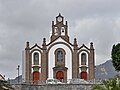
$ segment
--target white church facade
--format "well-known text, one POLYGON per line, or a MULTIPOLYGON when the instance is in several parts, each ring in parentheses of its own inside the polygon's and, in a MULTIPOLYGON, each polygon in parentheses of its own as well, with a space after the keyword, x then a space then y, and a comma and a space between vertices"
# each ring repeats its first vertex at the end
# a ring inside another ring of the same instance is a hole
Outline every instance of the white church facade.
POLYGON ((88 80, 94 79, 94 72, 95 74, 94 67, 95 67, 94 50, 93 43, 91 42, 89 47, 83 44, 84 45, 80 46, 77 44, 77 40, 75 37, 73 43, 70 42, 68 32, 68 27, 67 22, 68 21, 64 22, 64 18, 60 13, 56 18, 56 22, 52 21, 52 34, 50 38, 50 42, 46 44, 46 40, 47 39, 43 38, 43 42, 41 46, 37 44, 33 45, 35 46, 30 46, 29 42, 26 43, 25 52, 24 54, 25 58, 23 62, 23 79, 26 81, 44 81, 48 78, 55 78, 61 80, 65 82, 69 79, 78 78, 88 80))

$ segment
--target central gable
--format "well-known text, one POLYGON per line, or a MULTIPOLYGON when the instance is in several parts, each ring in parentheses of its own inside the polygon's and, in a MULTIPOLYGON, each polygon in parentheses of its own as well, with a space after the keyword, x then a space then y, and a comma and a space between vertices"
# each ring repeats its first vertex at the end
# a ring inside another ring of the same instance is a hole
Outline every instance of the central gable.
POLYGON ((55 67, 55 63, 56 57, 55 59, 56 56, 55 55, 56 51, 60 49, 64 51, 65 53, 65 64, 64 62, 65 66, 64 67, 68 68, 67 72, 68 74, 67 75, 67 79, 72 79, 72 59, 73 51, 71 47, 73 47, 69 45, 71 44, 69 44, 61 38, 58 38, 57 40, 50 44, 50 47, 48 49, 48 71, 49 75, 48 73, 48 78, 54 78, 53 75, 54 77, 53 72, 53 68, 55 67))
POLYGON ((68 42, 61 37, 58 37, 57 39, 51 42, 47 45, 47 49, 49 50, 50 48, 56 44, 57 45, 58 44, 62 44, 66 45, 72 49, 73 51, 73 45, 69 42, 68 42))

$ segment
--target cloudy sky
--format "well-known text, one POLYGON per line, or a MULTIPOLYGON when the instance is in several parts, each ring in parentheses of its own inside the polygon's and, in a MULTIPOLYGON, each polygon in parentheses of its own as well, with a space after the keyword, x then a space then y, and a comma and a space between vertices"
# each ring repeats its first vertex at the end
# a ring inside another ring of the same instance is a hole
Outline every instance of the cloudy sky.
POLYGON ((94 42, 95 51, 96 55, 96 63, 97 65, 103 63, 107 60, 109 60, 111 56, 110 55, 111 49, 113 44, 120 42, 120 0, 0 0, 0 73, 4 75, 8 78, 15 78, 17 75, 17 65, 20 65, 20 74, 21 74, 22 52, 24 50, 26 41, 29 41, 31 46, 37 43, 41 45, 43 37, 47 38, 47 42, 49 39, 51 28, 51 21, 55 20, 55 17, 60 13, 63 15, 68 22, 69 28, 69 33, 71 42, 73 42, 74 37, 76 37, 78 41, 79 45, 85 44, 88 46, 91 41, 94 42))

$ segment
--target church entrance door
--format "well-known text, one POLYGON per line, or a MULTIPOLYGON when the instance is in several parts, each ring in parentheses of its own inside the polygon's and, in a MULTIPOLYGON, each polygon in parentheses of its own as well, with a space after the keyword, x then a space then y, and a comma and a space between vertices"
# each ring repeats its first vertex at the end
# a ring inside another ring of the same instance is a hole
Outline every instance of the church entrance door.
POLYGON ((33 81, 38 81, 39 79, 40 73, 38 71, 34 71, 36 72, 33 72, 33 81))
POLYGON ((87 72, 83 71, 82 73, 81 71, 81 79, 87 80, 87 72))
POLYGON ((58 71, 56 74, 56 79, 60 80, 61 82, 64 78, 64 73, 62 71, 58 71))

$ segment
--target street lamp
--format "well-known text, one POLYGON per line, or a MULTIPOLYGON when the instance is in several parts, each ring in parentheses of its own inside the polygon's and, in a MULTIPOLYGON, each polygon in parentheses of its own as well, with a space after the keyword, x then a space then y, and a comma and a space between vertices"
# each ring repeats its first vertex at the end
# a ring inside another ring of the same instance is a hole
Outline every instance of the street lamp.
POLYGON ((18 85, 19 83, 19 70, 20 66, 19 64, 17 68, 18 72, 18 85))

